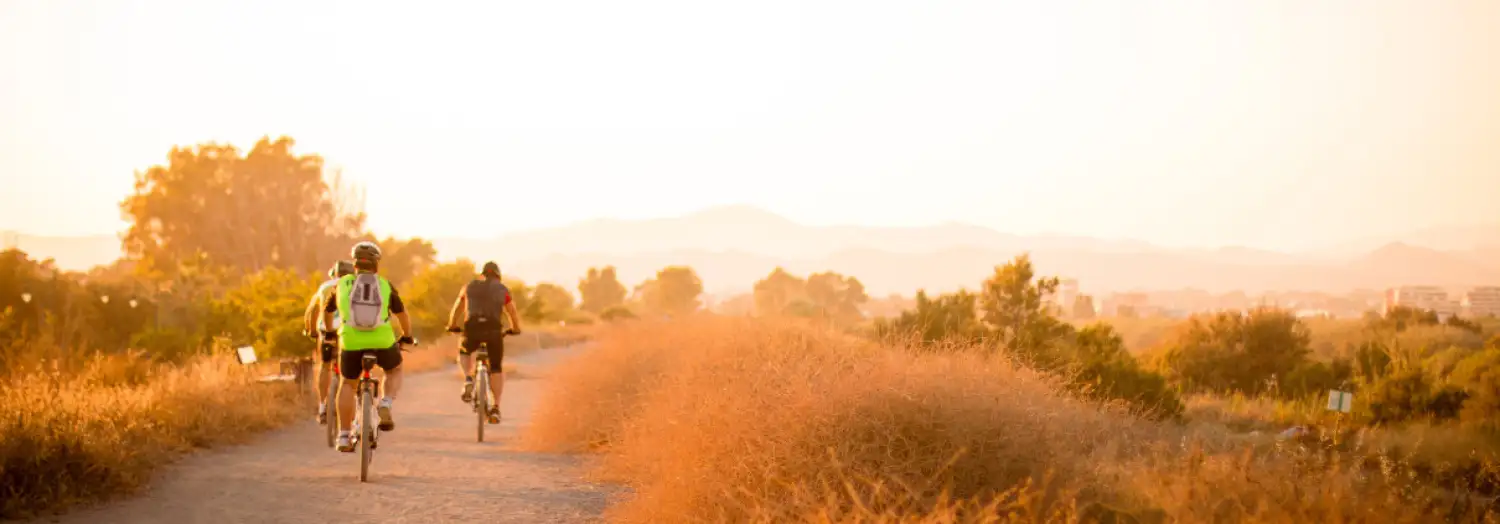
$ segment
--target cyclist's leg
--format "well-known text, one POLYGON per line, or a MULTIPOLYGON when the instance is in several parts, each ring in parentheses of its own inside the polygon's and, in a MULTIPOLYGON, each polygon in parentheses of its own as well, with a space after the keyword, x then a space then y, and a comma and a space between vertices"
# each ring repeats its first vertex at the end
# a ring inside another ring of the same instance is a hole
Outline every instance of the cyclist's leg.
POLYGON ((385 378, 383 382, 383 397, 378 404, 377 411, 380 420, 378 428, 384 431, 391 431, 394 427, 392 412, 393 402, 400 389, 403 374, 400 366, 403 359, 398 345, 387 349, 372 352, 378 357, 377 364, 384 370, 385 378))
POLYGON ((388 349, 371 351, 378 356, 377 365, 385 372, 385 379, 383 383, 383 398, 394 400, 401 387, 403 371, 401 365, 404 360, 398 345, 388 349))
POLYGON ((457 361, 466 378, 473 378, 475 364, 472 352, 476 350, 478 346, 477 341, 467 333, 461 336, 458 353, 457 361))
POLYGON ((489 383, 493 401, 492 406, 499 408, 504 384, 504 374, 502 368, 502 364, 504 352, 504 333, 499 333, 488 340, 488 355, 489 383))
POLYGON ((339 388, 338 399, 338 409, 340 430, 345 433, 349 432, 354 417, 355 405, 355 392, 361 372, 361 358, 365 351, 338 351, 340 374, 344 381, 343 386, 339 388))
POLYGON ((335 356, 335 348, 328 344, 320 340, 318 343, 318 348, 317 352, 320 364, 319 367, 317 385, 320 408, 326 406, 327 400, 327 393, 331 377, 332 361, 335 356))
POLYGON ((464 382, 461 393, 461 400, 466 403, 472 401, 474 385, 474 374, 475 366, 473 353, 477 348, 477 344, 467 332, 460 337, 457 359, 458 365, 464 376, 464 382))

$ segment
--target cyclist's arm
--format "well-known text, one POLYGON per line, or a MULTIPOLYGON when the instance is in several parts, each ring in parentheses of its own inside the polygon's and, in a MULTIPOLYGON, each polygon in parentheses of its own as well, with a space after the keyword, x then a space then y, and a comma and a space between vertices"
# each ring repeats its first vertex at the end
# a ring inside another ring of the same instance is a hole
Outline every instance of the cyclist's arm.
POLYGON ((334 316, 337 310, 337 293, 329 293, 323 309, 323 314, 324 326, 333 326, 333 322, 334 316))
POLYGON ((413 336, 410 319, 399 294, 394 287, 391 290, 389 311, 397 320, 402 336, 413 336))
MULTIPOLYGON (((316 333, 318 315, 321 313, 320 306, 322 306, 319 295, 315 293, 308 303, 304 316, 305 330, 309 333, 316 333)), ((326 323, 323 325, 330 325, 326 323)))
POLYGON ((459 320, 466 314, 467 304, 467 295, 466 297, 467 286, 461 289, 453 305, 448 323, 448 327, 455 327, 459 326, 459 320))
POLYGON ((521 326, 515 303, 507 295, 507 300, 505 306, 505 310, 511 322, 512 329, 518 332, 521 331, 521 326))

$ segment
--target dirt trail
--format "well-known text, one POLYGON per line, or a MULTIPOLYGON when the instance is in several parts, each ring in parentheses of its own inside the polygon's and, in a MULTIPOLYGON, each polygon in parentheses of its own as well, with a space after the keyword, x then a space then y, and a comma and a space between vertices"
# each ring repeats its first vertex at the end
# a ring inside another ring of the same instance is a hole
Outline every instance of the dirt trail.
MULTIPOLYGON (((458 398, 460 380, 448 369, 408 376, 395 408, 396 430, 382 434, 368 484, 358 482, 358 455, 341 453, 324 446, 321 426, 310 420, 263 436, 246 445, 195 454, 168 468, 142 493, 124 501, 44 520, 56 522, 188 523, 291 522, 594 522, 606 504, 609 488, 582 481, 580 458, 515 451, 512 444, 519 428, 527 423, 544 380, 525 376, 508 380, 501 408, 506 420, 486 428, 486 443, 475 443, 475 417, 458 398)), ((535 351, 512 359, 526 371, 543 371, 576 349, 535 351)))

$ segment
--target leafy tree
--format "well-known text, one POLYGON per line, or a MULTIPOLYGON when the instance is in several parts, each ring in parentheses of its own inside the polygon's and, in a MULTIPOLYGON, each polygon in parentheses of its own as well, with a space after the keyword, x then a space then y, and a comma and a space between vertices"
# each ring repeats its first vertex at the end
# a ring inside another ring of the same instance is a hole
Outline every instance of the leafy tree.
MULTIPOLYGON (((545 319, 545 311, 542 302, 536 299, 532 288, 519 279, 505 278, 503 282, 510 291, 519 315, 524 322, 535 324, 545 319)), ((508 325, 508 316, 504 321, 508 325)))
POLYGON ((916 293, 914 309, 902 312, 896 319, 876 319, 875 330, 885 336, 905 336, 913 334, 928 343, 945 341, 970 342, 982 338, 985 329, 978 319, 978 295, 964 290, 932 298, 923 290, 916 293))
POLYGON ((659 271, 655 277, 643 283, 636 289, 645 310, 656 314, 679 315, 696 311, 700 305, 699 298, 703 290, 701 280, 689 266, 669 266, 659 271))
POLYGON ((142 271, 163 278, 177 272, 182 264, 197 263, 232 268, 238 272, 255 272, 268 267, 287 267, 304 274, 326 268, 330 261, 346 254, 351 240, 362 235, 364 214, 341 210, 323 176, 323 159, 315 155, 297 155, 292 152, 294 141, 284 136, 274 141, 264 137, 243 155, 234 146, 211 143, 171 149, 166 163, 137 173, 134 191, 120 205, 129 226, 122 240, 127 255, 142 262, 142 271))
POLYGON ((1052 346, 1067 333, 1066 326, 1049 312, 1050 296, 1055 293, 1059 283, 1057 278, 1037 278, 1028 254, 1022 254, 1003 266, 997 267, 993 275, 983 283, 979 300, 984 322, 989 326, 1000 345, 1025 361, 1035 364, 1052 350, 1052 346))
POLYGON ((402 289, 403 297, 412 318, 413 328, 419 338, 436 338, 444 335, 451 313, 453 304, 462 288, 475 279, 477 271, 473 262, 467 259, 460 259, 450 263, 440 264, 417 274, 409 285, 402 289))
POLYGON ((1222 312, 1211 316, 1196 315, 1180 328, 1168 345, 1161 364, 1169 377, 1191 389, 1225 390, 1252 393, 1264 392, 1280 376, 1284 376, 1303 363, 1310 352, 1310 332, 1290 311, 1264 307, 1247 312, 1222 312))
POLYGON ((1135 411, 1151 418, 1161 419, 1178 417, 1184 408, 1175 391, 1171 389, 1162 375, 1142 369, 1134 357, 1129 354, 1122 339, 1109 324, 1100 323, 1087 326, 1073 333, 1069 357, 1056 363, 1068 371, 1069 389, 1095 399, 1125 401, 1135 411))
POLYGON ((578 287, 579 294, 581 300, 580 309, 597 315, 612 307, 622 305, 627 295, 627 288, 617 280, 616 269, 612 266, 606 266, 602 269, 590 268, 584 278, 580 280, 578 287))
POLYGON ((816 310, 816 314, 838 323, 846 324, 856 322, 863 318, 860 306, 869 300, 863 285, 855 277, 847 277, 831 271, 809 275, 805 285, 805 295, 816 310))
POLYGON ((544 318, 551 320, 561 320, 566 318, 568 312, 572 310, 574 303, 574 297, 563 287, 549 283, 540 283, 532 293, 534 298, 542 309, 544 318))
POLYGON ((782 267, 776 267, 767 277, 756 282, 753 287, 754 309, 756 314, 762 316, 772 316, 784 314, 790 304, 805 297, 807 292, 807 282, 787 272, 782 267))
POLYGON ((221 298, 213 303, 209 334, 228 336, 234 344, 251 343, 264 355, 286 357, 306 355, 313 350, 312 343, 301 334, 304 327, 302 319, 308 299, 321 281, 290 269, 269 268, 248 276, 238 286, 231 289, 221 298))
MULTIPOLYGON (((436 263, 436 250, 430 242, 419 238, 401 240, 388 236, 385 240, 378 241, 377 245, 381 247, 382 253, 379 272, 396 286, 403 287, 416 275, 433 267, 436 263)), ((345 252, 340 258, 348 258, 347 248, 345 252)))

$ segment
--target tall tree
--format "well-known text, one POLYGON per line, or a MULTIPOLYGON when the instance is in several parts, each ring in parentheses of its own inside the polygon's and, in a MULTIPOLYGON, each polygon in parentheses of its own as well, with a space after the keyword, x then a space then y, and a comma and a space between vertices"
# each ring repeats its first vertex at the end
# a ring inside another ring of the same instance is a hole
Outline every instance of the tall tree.
POLYGON ((915 306, 912 310, 904 311, 896 318, 877 318, 875 323, 878 333, 901 337, 916 336, 925 342, 949 341, 962 343, 978 340, 983 336, 984 327, 978 319, 977 295, 965 290, 930 298, 924 290, 918 290, 915 299, 915 306))
POLYGON ((1178 329, 1167 343, 1159 364, 1170 378, 1191 389, 1212 389, 1259 393, 1304 362, 1310 351, 1310 331, 1291 311, 1261 306, 1248 312, 1229 311, 1210 315, 1196 315, 1178 329))
POLYGON ((599 314, 608 309, 623 304, 627 295, 627 288, 620 283, 616 275, 616 269, 612 266, 606 266, 601 269, 597 268, 590 268, 584 278, 579 281, 578 288, 581 300, 580 309, 595 314, 599 314))
POLYGON ((669 266, 659 271, 655 277, 638 286, 637 292, 646 310, 657 314, 674 315, 686 314, 697 310, 701 304, 699 298, 703 290, 701 280, 689 266, 669 266))
POLYGON ((544 318, 552 320, 560 320, 564 319, 568 311, 572 309, 574 304, 574 296, 563 287, 550 283, 539 283, 532 293, 533 297, 540 305, 544 318))
POLYGON ((476 268, 472 261, 464 258, 451 263, 440 264, 416 275, 407 288, 401 290, 413 320, 413 327, 419 337, 434 338, 442 335, 447 326, 454 302, 462 288, 475 278, 476 268))
POLYGON ((805 287, 807 296, 820 316, 839 323, 853 323, 863 318, 860 306, 869 300, 862 283, 853 277, 847 277, 831 271, 809 275, 805 287))
POLYGON ((772 316, 785 314, 788 307, 800 299, 805 298, 807 282, 800 278, 792 275, 779 266, 766 277, 756 282, 753 287, 754 307, 755 313, 762 316, 772 316))
POLYGON ((1004 348, 1020 357, 1033 363, 1052 352, 1054 343, 1067 334, 1066 326, 1048 311, 1051 296, 1055 293, 1059 283, 1057 278, 1037 278, 1028 254, 1022 254, 1003 266, 997 267, 993 275, 983 283, 980 301, 984 322, 992 328, 997 340, 1004 348))
POLYGON ((127 255, 142 262, 142 271, 164 277, 176 272, 184 264, 199 263, 247 272, 275 266, 307 272, 323 269, 335 258, 347 255, 349 241, 363 234, 363 213, 354 213, 335 198, 323 176, 323 159, 316 155, 293 154, 294 141, 286 136, 274 140, 264 137, 242 156, 235 146, 212 143, 172 148, 165 163, 137 173, 134 190, 120 205, 129 226, 121 242, 127 255))
MULTIPOLYGON (((385 240, 377 242, 383 252, 380 264, 380 273, 395 285, 401 286, 411 281, 414 276, 435 266, 436 250, 430 242, 419 238, 413 238, 401 240, 388 236, 385 240)), ((347 252, 342 258, 348 258, 347 252)))

